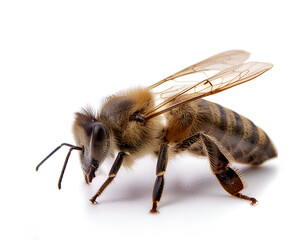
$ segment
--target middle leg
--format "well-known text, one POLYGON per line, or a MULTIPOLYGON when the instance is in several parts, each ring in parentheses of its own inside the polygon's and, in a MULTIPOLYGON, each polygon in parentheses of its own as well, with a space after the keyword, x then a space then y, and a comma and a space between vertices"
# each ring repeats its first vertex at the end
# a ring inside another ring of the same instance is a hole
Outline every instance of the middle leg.
POLYGON ((164 186, 164 174, 166 170, 168 159, 168 145, 166 144, 162 144, 160 150, 157 163, 156 170, 156 180, 154 186, 153 193, 153 197, 152 195, 153 201, 152 208, 150 211, 150 213, 159 213, 157 209, 159 201, 160 201, 162 194, 164 186))

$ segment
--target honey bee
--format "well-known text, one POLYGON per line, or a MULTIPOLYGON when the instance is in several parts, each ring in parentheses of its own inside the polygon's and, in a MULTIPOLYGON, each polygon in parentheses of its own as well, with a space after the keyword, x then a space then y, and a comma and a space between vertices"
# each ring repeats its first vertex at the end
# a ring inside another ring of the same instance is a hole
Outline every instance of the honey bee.
POLYGON ((62 169, 58 184, 59 189, 68 160, 72 150, 78 150, 80 154, 80 161, 86 183, 91 183, 95 175, 96 171, 108 156, 117 151, 116 158, 111 168, 107 179, 90 200, 94 204, 98 198, 109 184, 113 181, 122 165, 131 166, 134 161, 144 155, 153 153, 157 156, 156 177, 153 190, 151 213, 158 213, 157 209, 163 192, 164 184, 164 176, 167 166, 169 156, 188 150, 191 153, 208 157, 211 169, 221 185, 227 192, 233 196, 250 201, 252 205, 257 203, 257 199, 241 194, 244 186, 239 172, 232 167, 232 161, 253 166, 258 166, 267 160, 277 156, 277 151, 266 133, 251 121, 235 112, 219 105, 203 99, 205 97, 222 91, 255 78, 272 68, 273 64, 258 62, 245 62, 249 55, 246 51, 234 50, 221 53, 188 67, 146 88, 137 88, 124 91, 106 98, 98 112, 88 109, 76 113, 73 128, 73 134, 77 146, 65 143, 59 146, 53 151, 37 166, 36 171, 52 155, 63 146, 70 147, 62 169), (183 76, 213 70, 219 72, 214 75, 197 82, 189 82, 181 81, 183 76), (164 90, 157 91, 160 87, 164 90))

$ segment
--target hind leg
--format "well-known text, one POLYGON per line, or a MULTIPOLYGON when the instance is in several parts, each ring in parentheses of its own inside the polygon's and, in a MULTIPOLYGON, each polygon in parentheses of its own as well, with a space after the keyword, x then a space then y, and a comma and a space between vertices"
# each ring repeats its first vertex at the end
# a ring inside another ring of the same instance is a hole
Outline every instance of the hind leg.
POLYGON ((240 193, 244 189, 244 185, 240 177, 236 172, 231 166, 228 160, 222 153, 219 149, 217 145, 209 136, 202 134, 201 137, 204 144, 207 150, 210 162, 211 168, 221 185, 227 192, 236 197, 247 200, 251 201, 251 204, 254 205, 258 202, 254 197, 249 197, 240 193))
POLYGON ((244 189, 244 185, 240 177, 232 167, 228 159, 224 156, 215 142, 208 136, 202 133, 198 133, 180 143, 175 147, 179 150, 184 151, 191 147, 195 143, 201 140, 206 148, 210 162, 211 168, 221 185, 227 192, 236 197, 247 200, 251 201, 252 206, 258 202, 255 198, 249 197, 240 193, 240 191, 244 189))

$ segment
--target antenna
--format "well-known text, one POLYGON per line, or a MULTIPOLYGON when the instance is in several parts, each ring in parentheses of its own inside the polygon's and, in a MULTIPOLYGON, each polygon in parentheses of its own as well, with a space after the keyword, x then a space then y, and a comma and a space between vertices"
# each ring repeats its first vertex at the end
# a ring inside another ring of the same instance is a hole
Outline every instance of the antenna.
POLYGON ((59 179, 58 184, 59 191, 61 188, 61 184, 62 180, 66 167, 69 158, 72 150, 77 150, 82 151, 83 149, 82 147, 71 145, 73 144, 63 143, 61 145, 56 148, 45 158, 36 166, 36 171, 38 171, 38 170, 43 163, 56 152, 63 146, 67 146, 70 147, 69 151, 64 162, 59 179))

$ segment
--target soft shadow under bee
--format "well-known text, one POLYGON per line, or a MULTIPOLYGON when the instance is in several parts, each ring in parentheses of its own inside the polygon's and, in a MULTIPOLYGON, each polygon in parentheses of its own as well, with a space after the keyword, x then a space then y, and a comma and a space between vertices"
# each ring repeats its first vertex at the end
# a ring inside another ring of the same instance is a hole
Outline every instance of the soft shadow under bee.
MULTIPOLYGON (((193 172, 187 172, 187 174, 194 177, 185 180, 176 175, 170 173, 166 178, 167 186, 164 191, 169 195, 165 200, 161 202, 161 207, 163 207, 181 202, 188 202, 194 199, 200 198, 203 201, 209 200, 209 202, 214 202, 219 203, 221 199, 223 204, 228 200, 229 200, 222 189, 217 187, 217 182, 213 176, 207 164, 197 163, 200 167, 197 172, 194 168, 193 172)), ((257 193, 261 196, 262 194, 275 178, 277 176, 278 172, 277 168, 273 165, 263 165, 259 167, 239 166, 241 165, 235 164, 236 168, 240 169, 241 172, 247 185, 246 192, 250 192, 252 191, 257 193)), ((212 208, 212 204, 207 206, 203 205, 206 208, 212 208)))

